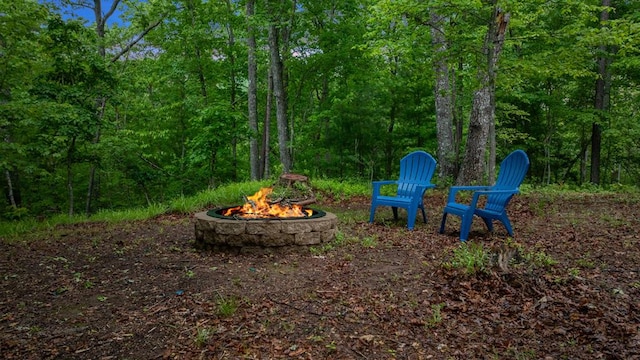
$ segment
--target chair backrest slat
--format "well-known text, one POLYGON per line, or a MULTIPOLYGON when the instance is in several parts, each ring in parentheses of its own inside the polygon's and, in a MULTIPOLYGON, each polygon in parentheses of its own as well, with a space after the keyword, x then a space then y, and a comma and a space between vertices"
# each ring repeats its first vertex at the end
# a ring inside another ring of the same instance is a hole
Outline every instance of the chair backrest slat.
POLYGON ((415 151, 402 158, 400 162, 400 174, 398 182, 397 196, 412 196, 414 193, 417 185, 426 185, 430 183, 436 167, 436 161, 431 155, 423 151, 415 151))
MULTIPOLYGON (((524 151, 520 150, 515 150, 503 160, 500 166, 498 177, 496 183, 492 188, 495 190, 518 190, 526 175, 530 164, 528 157, 524 151)), ((485 209, 501 212, 505 209, 513 195, 514 194, 493 194, 487 197, 487 204, 485 205, 485 209)))

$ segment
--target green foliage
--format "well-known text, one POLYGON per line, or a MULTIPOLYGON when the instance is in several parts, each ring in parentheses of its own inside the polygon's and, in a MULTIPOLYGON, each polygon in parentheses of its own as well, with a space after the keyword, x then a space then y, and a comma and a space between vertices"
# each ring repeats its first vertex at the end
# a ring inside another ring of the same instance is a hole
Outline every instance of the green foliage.
POLYGON ((447 305, 444 303, 439 303, 437 304, 433 304, 431 305, 431 309, 432 313, 426 324, 427 328, 431 328, 435 327, 442 322, 442 309, 447 305))
POLYGON ((446 268, 458 269, 463 271, 466 275, 473 275, 487 272, 488 270, 490 257, 487 251, 486 251, 481 243, 469 242, 463 242, 453 250, 453 253, 449 260, 444 262, 443 265, 446 268))
POLYGON ((213 333, 212 329, 208 328, 198 328, 195 336, 194 341, 197 347, 202 347, 207 344, 210 338, 213 333))
POLYGON ((313 179, 311 185, 318 193, 327 195, 339 200, 359 196, 370 196, 371 192, 371 184, 366 181, 344 180, 330 179, 322 178, 320 179, 313 179))
POLYGON ((239 301, 236 297, 232 296, 230 297, 226 297, 220 296, 216 302, 217 306, 217 314, 223 317, 228 317, 234 315, 237 310, 239 306, 239 301))
POLYGON ((163 214, 167 212, 167 207, 160 204, 153 204, 147 207, 119 210, 115 211, 101 210, 87 219, 88 220, 93 221, 116 222, 141 220, 151 218, 163 214))

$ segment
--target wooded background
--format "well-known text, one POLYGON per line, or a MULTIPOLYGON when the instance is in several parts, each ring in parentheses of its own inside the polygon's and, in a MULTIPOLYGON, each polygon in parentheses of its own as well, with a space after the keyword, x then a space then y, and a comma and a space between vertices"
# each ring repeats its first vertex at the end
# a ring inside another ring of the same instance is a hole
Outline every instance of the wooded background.
POLYGON ((631 0, 428 0, 215 0, 134 1, 130 0, 18 1, 0 0, 0 159, 6 208, 1 212, 5 218, 66 212, 89 214, 103 208, 123 208, 161 202, 231 182, 269 178, 285 172, 301 173, 313 178, 376 180, 394 178, 400 158, 416 148, 431 152, 439 162, 438 183, 444 186, 456 183, 491 183, 500 160, 515 148, 526 150, 532 162, 526 182, 537 184, 637 185, 640 178, 640 2, 631 0))

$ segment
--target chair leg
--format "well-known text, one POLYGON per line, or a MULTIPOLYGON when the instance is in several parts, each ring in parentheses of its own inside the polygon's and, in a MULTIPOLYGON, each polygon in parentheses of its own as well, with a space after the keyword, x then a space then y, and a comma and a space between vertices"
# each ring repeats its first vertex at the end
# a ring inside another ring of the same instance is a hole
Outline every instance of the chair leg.
POLYGON ((440 234, 443 234, 445 229, 445 225, 448 213, 447 212, 443 212, 443 216, 441 221, 441 225, 439 231, 440 234))
POLYGON ((489 232, 493 232, 493 220, 489 218, 482 218, 489 232))
POLYGON ((420 208, 422 212, 423 220, 425 224, 427 223, 427 219, 426 214, 424 208, 425 207, 420 207, 420 208))
POLYGON ((471 226, 473 218, 473 215, 469 216, 470 215, 464 215, 462 216, 461 217, 461 221, 460 240, 463 242, 467 241, 471 226))
POLYGON ((393 214, 394 216, 394 220, 398 221, 398 208, 396 207, 392 207, 393 214))
POLYGON ((409 230, 413 230, 414 227, 417 214, 417 209, 415 208, 409 208, 408 210, 407 208, 408 216, 408 221, 407 226, 409 230))
POLYGON ((507 231, 509 235, 513 237, 514 235, 510 221, 506 215, 504 215, 499 219, 503 224, 507 231))
POLYGON ((374 204, 372 204, 370 210, 370 216, 369 223, 373 223, 374 221, 374 219, 376 207, 374 204))

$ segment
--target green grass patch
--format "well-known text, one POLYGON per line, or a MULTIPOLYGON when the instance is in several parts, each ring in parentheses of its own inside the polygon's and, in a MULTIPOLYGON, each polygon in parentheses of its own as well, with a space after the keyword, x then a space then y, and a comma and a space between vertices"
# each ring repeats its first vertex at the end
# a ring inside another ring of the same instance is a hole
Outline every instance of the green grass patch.
POLYGON ((444 268, 448 268, 462 270, 465 274, 470 275, 487 272, 489 265, 490 257, 488 252, 486 251, 481 243, 469 242, 464 242, 454 249, 450 260, 443 263, 444 268))
POLYGON ((365 196, 370 196, 372 189, 371 184, 367 182, 352 180, 319 179, 314 179, 310 182, 316 193, 316 196, 321 198, 325 194, 339 200, 344 200, 352 197, 365 196))

